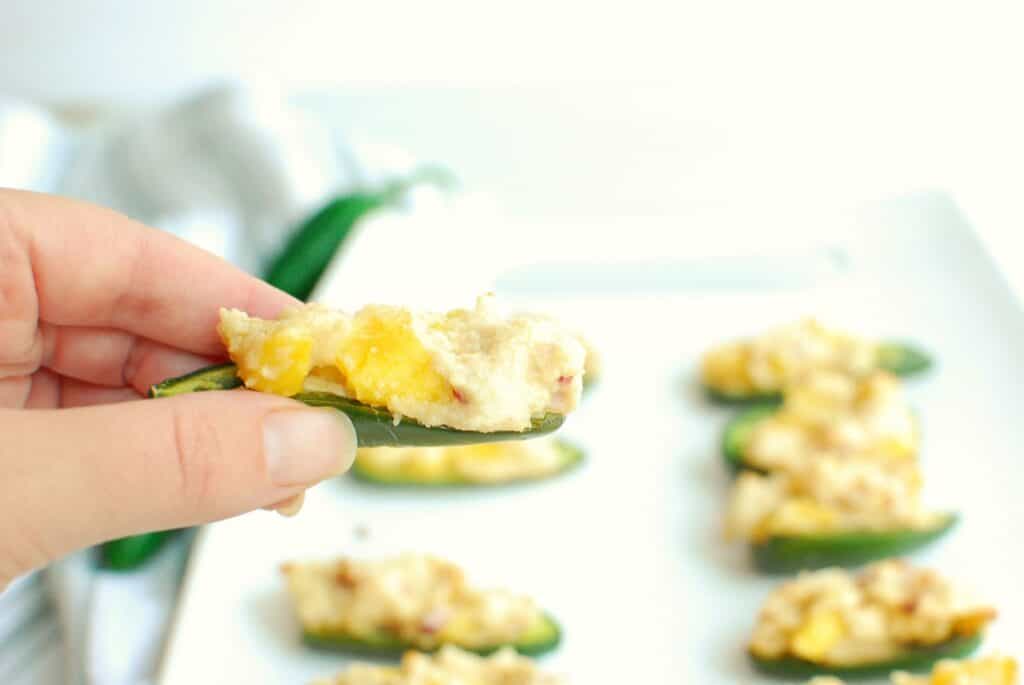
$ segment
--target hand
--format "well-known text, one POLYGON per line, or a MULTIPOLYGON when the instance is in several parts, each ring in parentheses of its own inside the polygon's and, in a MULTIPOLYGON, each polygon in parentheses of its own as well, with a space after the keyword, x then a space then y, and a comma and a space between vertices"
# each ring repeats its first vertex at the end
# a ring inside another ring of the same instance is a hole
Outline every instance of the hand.
POLYGON ((262 507, 296 512, 306 487, 348 469, 354 457, 356 438, 350 420, 338 411, 308 408, 292 400, 253 392, 214 392, 155 400, 142 400, 151 384, 224 358, 216 330, 219 307, 236 307, 259 316, 273 316, 296 300, 218 259, 171 236, 102 209, 59 198, 0 189, 0 589, 14 577, 76 549, 120 536, 205 523, 262 507))

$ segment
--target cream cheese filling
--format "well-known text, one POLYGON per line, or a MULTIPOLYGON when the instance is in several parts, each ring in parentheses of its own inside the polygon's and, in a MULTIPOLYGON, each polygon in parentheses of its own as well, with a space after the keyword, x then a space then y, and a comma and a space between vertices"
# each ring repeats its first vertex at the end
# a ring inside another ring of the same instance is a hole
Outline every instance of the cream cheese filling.
POLYGON ((473 310, 456 310, 445 313, 413 312, 395 307, 371 305, 350 316, 313 303, 286 312, 275 321, 257 319, 237 310, 222 310, 218 329, 247 388, 289 396, 305 391, 331 392, 388 410, 398 418, 409 417, 423 424, 484 432, 528 430, 532 420, 548 413, 565 414, 576 408, 580 397, 586 354, 576 335, 544 316, 519 315, 507 317, 499 314, 491 296, 483 296, 473 310))
POLYGON ((769 595, 758 617, 750 645, 751 652, 761 658, 774 659, 791 656, 818 663, 838 666, 882 662, 916 646, 935 645, 956 637, 976 634, 995 618, 996 612, 992 606, 973 600, 933 570, 915 567, 901 560, 891 559, 872 564, 856 574, 838 568, 801 573, 798 577, 781 585, 769 595))
POLYGON ((293 563, 284 567, 288 588, 303 629, 314 634, 343 634, 358 639, 385 633, 418 648, 430 649, 444 643, 452 643, 469 649, 513 643, 544 619, 544 614, 532 599, 503 590, 483 590, 470 586, 460 568, 449 562, 428 555, 406 554, 394 558, 372 561, 345 559, 329 562, 293 563))

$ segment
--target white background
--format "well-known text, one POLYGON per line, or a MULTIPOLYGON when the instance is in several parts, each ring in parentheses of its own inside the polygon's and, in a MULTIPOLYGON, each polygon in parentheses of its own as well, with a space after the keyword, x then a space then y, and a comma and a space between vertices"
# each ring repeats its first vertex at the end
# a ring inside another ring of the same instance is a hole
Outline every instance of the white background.
MULTIPOLYGON (((522 174, 501 189, 516 209, 548 212, 554 204, 540 194, 514 190, 537 182, 537 169, 569 164, 560 179, 574 206, 628 214, 712 204, 849 205, 872 201, 882 194, 923 187, 944 187, 969 206, 1000 259, 1013 252, 1024 215, 1016 206, 1024 175, 1022 6, 1018 3, 952 2, 558 2, 501 3, 440 1, 428 3, 237 0, 138 3, 130 0, 5 0, 0 17, 0 91, 52 102, 131 105, 168 100, 207 82, 227 77, 284 87, 288 92, 349 90, 355 85, 386 95, 351 115, 407 130, 414 150, 439 148, 471 183, 483 165, 467 169, 450 144, 468 118, 444 115, 444 103, 434 119, 418 116, 433 91, 411 108, 390 107, 386 101, 395 84, 443 89, 551 85, 564 94, 567 82, 590 82, 601 96, 579 106, 603 137, 562 127, 530 127, 538 119, 502 122, 515 142, 527 135, 544 136, 517 156, 492 159, 490 167, 513 166, 522 174), (658 96, 635 96, 638 82, 653 84, 658 96)), ((494 120, 500 105, 459 111, 494 120)), ((552 97, 536 95, 543 107, 552 97)))

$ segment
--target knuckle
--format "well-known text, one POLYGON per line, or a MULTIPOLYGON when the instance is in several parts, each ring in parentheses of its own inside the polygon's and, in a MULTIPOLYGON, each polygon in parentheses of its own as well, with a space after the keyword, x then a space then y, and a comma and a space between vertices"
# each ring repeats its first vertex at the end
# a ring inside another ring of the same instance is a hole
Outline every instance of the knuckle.
POLYGON ((38 314, 37 287, 31 261, 31 247, 27 238, 16 230, 18 222, 13 218, 12 209, 4 191, 0 190, 0 265, 0 378, 28 374, 38 369, 41 358, 42 338, 37 326, 38 314))
POLYGON ((124 356, 125 360, 121 370, 122 380, 122 384, 126 387, 136 387, 136 382, 139 371, 147 361, 148 358, 151 353, 151 346, 142 341, 138 337, 132 336, 128 342, 128 347, 124 356))

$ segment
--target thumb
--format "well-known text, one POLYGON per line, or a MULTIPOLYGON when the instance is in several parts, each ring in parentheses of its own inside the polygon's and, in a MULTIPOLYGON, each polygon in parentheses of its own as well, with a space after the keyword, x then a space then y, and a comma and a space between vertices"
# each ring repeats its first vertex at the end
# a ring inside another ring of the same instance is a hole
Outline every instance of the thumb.
POLYGON ((292 400, 271 395, 237 392, 204 392, 187 396, 63 410, 0 410, 0 572, 0 582, 81 547, 124 535, 205 523, 256 509, 294 501, 309 485, 346 471, 353 462, 357 439, 349 418, 333 409, 313 409, 292 400))

